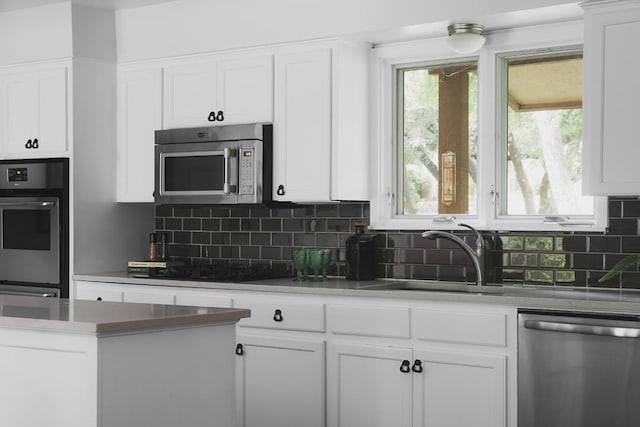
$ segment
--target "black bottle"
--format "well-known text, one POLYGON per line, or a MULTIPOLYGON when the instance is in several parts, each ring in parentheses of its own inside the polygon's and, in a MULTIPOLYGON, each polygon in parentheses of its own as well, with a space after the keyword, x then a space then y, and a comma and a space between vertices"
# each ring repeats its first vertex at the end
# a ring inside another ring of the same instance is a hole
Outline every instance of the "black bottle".
POLYGON ((365 234, 364 231, 365 226, 363 222, 355 222, 355 228, 356 232, 346 240, 346 280, 370 280, 375 278, 376 258, 376 253, 375 236, 365 234))

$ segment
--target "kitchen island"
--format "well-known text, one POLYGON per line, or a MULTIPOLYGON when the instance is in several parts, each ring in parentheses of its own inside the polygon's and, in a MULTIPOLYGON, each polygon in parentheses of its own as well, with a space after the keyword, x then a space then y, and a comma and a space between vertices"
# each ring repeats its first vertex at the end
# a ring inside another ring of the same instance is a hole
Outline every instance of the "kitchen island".
POLYGON ((239 319, 250 316, 249 310, 52 299, 46 298, 0 295, 0 411, 3 425, 15 427, 47 426, 52 427, 144 427, 232 426, 234 422, 235 373, 235 325, 239 319))

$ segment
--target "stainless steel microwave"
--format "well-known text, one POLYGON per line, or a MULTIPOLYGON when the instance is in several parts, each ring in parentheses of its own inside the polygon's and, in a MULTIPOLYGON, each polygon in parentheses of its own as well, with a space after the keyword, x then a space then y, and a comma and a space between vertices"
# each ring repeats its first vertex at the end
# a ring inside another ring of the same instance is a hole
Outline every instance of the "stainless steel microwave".
POLYGON ((156 204, 200 204, 205 205, 228 204, 258 204, 272 201, 272 124, 244 124, 237 125, 159 130, 155 132, 155 186, 154 197, 156 204))

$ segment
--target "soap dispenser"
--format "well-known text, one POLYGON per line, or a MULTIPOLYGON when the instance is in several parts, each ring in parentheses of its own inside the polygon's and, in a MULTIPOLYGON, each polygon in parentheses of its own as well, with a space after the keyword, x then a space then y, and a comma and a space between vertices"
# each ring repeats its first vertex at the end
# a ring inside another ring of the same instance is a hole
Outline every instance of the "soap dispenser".
POLYGON ((355 234, 349 237, 346 241, 346 279, 359 281, 366 280, 371 280, 375 278, 376 258, 376 251, 375 236, 370 234, 365 234, 365 224, 361 221, 355 222, 355 234))

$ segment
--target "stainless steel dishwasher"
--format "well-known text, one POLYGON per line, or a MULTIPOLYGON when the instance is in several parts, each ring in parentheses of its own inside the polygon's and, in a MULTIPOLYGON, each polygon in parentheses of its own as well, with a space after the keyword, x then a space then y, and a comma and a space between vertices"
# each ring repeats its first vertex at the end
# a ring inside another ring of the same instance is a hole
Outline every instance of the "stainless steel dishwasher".
POLYGON ((518 427, 640 427, 640 316, 630 315, 607 315, 591 313, 521 310, 518 316, 518 427))

